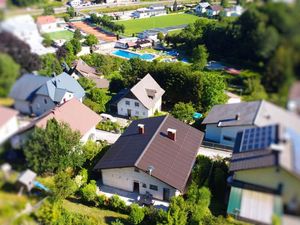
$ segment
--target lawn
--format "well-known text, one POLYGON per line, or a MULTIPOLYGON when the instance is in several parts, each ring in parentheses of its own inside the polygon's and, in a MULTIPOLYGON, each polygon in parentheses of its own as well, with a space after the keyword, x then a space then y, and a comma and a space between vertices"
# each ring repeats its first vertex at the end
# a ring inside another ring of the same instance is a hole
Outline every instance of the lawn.
POLYGON ((171 14, 169 15, 152 17, 150 18, 134 19, 122 21, 116 21, 116 23, 125 25, 125 35, 130 35, 131 37, 132 33, 136 33, 141 32, 148 29, 157 28, 162 28, 181 25, 188 24, 195 22, 195 21, 200 18, 194 15, 186 14, 171 14))
POLYGON ((122 214, 108 210, 100 209, 99 208, 86 206, 82 204, 78 203, 71 202, 67 200, 64 200, 63 207, 70 212, 77 213, 93 218, 97 221, 99 225, 102 225, 111 224, 111 222, 116 220, 117 219, 123 220, 127 218, 127 215, 122 214))
POLYGON ((73 38, 73 32, 66 30, 62 31, 60 31, 49 33, 48 32, 49 37, 53 40, 57 40, 62 39, 69 40, 73 38))

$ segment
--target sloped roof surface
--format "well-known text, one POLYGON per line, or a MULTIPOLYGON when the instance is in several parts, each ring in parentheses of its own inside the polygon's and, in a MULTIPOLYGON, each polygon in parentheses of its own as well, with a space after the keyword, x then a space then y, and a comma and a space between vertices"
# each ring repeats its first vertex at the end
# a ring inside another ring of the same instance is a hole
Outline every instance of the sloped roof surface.
POLYGON ((66 123, 70 126, 72 130, 80 132, 82 136, 85 134, 99 123, 101 119, 99 115, 94 112, 75 98, 73 98, 65 103, 51 110, 40 117, 35 123, 35 126, 45 128, 49 119, 55 118, 57 121, 66 123))
POLYGON ((0 127, 2 126, 12 118, 18 114, 18 111, 14 110, 13 109, 1 106, 0 107, 0 127))
POLYGON ((29 100, 33 97, 35 92, 43 85, 52 78, 48 77, 40 76, 37 75, 31 74, 26 74, 24 75, 16 81, 10 93, 10 97, 14 99, 21 100, 29 100))
POLYGON ((290 101, 292 99, 300 99, 300 81, 298 81, 294 83, 291 88, 289 92, 289 97, 290 101))
POLYGON ((97 169, 102 169, 126 167, 136 167, 146 172, 148 171, 149 166, 154 168, 151 176, 155 177, 160 180, 179 190, 184 191, 185 187, 193 166, 201 143, 203 138, 203 133, 196 129, 170 116, 161 116, 133 121, 131 124, 112 147, 107 152, 94 168, 97 169), (176 129, 176 141, 171 140, 167 135, 167 128, 176 129), (137 124, 144 124, 145 134, 139 134, 137 124))
POLYGON ((56 18, 53 16, 41 16, 37 17, 36 23, 39 25, 47 24, 51 23, 55 23, 56 22, 56 18))
POLYGON ((129 90, 136 96, 136 97, 147 109, 151 109, 160 98, 161 98, 165 91, 160 87, 158 83, 154 80, 150 74, 148 74, 134 86, 129 90), (148 95, 149 91, 154 92, 155 92, 155 94, 153 98, 150 98, 148 95))

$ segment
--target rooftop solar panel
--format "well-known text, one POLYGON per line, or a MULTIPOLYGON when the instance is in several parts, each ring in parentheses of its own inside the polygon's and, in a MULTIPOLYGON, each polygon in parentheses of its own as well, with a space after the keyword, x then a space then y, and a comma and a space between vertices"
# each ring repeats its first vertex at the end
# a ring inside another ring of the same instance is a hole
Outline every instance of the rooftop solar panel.
POLYGON ((240 152, 254 150, 265 149, 271 145, 273 143, 275 143, 276 139, 276 133, 277 128, 275 124, 271 126, 259 127, 255 128, 247 129, 243 132, 242 140, 241 141, 240 152))

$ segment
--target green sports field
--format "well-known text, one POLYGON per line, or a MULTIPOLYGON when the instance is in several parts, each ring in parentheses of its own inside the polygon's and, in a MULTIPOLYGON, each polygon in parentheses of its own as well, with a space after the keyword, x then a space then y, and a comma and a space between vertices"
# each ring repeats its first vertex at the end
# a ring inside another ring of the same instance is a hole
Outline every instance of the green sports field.
POLYGON ((188 24, 195 22, 195 21, 200 18, 194 15, 186 14, 171 14, 169 15, 152 17, 150 18, 134 19, 123 21, 117 21, 116 23, 125 25, 125 35, 129 35, 130 36, 134 33, 142 32, 142 31, 154 28, 162 28, 181 25, 188 24))
POLYGON ((66 30, 62 30, 64 31, 60 31, 49 33, 48 32, 49 37, 53 40, 57 40, 62 39, 69 40, 73 38, 73 32, 66 30))

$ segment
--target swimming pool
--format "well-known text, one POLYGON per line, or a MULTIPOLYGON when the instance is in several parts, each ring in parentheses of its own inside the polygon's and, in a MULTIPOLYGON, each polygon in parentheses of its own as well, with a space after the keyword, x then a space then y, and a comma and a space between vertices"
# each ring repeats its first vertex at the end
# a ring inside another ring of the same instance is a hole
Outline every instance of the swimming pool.
POLYGON ((140 54, 127 51, 123 50, 117 50, 112 53, 112 54, 117 56, 129 59, 134 58, 139 58, 143 60, 153 60, 155 57, 155 55, 151 54, 140 54))

